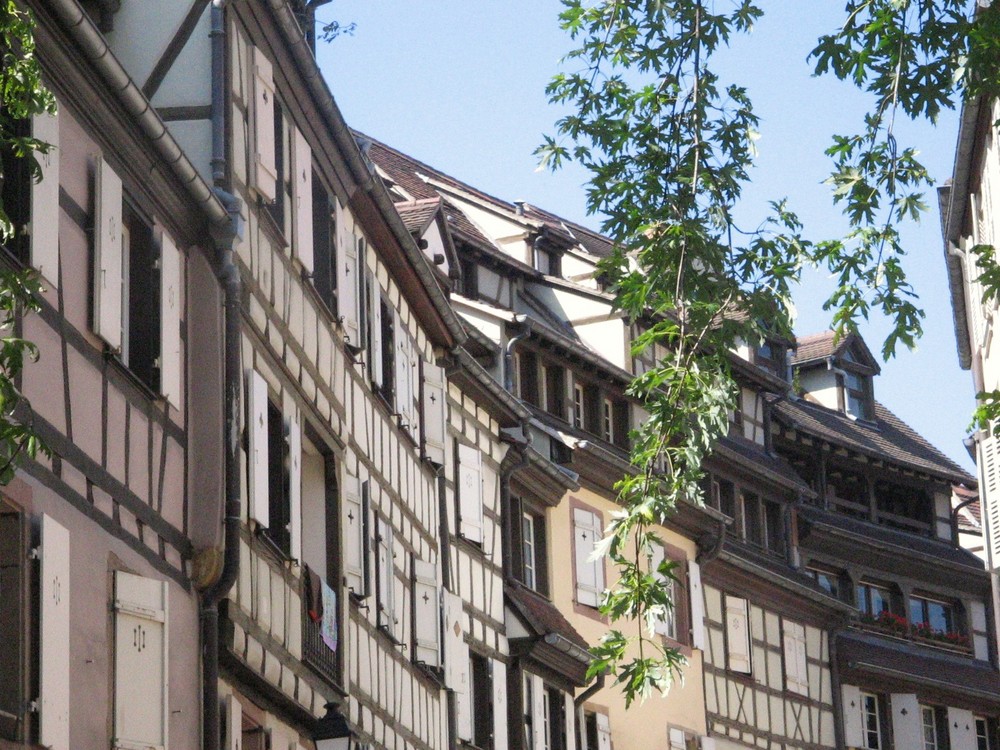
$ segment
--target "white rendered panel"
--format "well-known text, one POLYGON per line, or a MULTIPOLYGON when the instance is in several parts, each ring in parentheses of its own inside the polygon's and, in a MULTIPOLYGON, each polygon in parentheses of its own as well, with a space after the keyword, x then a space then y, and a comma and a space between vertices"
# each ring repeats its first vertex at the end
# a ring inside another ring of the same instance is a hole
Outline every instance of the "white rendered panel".
POLYGON ((174 240, 167 234, 163 233, 161 243, 161 351, 159 359, 160 367, 160 391, 174 407, 180 408, 180 398, 182 390, 181 343, 180 327, 181 323, 180 297, 181 285, 181 255, 174 240))
POLYGON ((253 369, 247 372, 248 391, 247 418, 248 419, 250 478, 249 496, 250 500, 249 517, 257 521, 263 527, 269 527, 269 481, 268 442, 268 391, 267 384, 262 375, 253 369))
POLYGON ((42 514, 41 537, 42 555, 40 573, 41 590, 40 595, 41 620, 40 625, 40 739, 42 744, 56 750, 69 750, 70 666, 70 539, 68 530, 49 516, 42 514))
POLYGON ((35 154, 41 170, 41 180, 32 184, 30 204, 31 215, 30 224, 31 265, 38 269, 50 288, 56 288, 58 284, 59 258, 59 157, 59 121, 57 115, 41 114, 33 116, 32 125, 33 137, 52 146, 47 154, 35 154))
POLYGON ((303 134, 297 129, 293 129, 293 175, 292 184, 294 208, 293 241, 296 255, 308 273, 312 273, 314 265, 312 183, 312 166, 311 151, 303 134))
POLYGON ((122 299, 123 265, 122 186, 120 178, 102 158, 97 157, 95 172, 95 217, 94 242, 95 262, 94 285, 94 330, 113 350, 120 350, 122 345, 122 299))

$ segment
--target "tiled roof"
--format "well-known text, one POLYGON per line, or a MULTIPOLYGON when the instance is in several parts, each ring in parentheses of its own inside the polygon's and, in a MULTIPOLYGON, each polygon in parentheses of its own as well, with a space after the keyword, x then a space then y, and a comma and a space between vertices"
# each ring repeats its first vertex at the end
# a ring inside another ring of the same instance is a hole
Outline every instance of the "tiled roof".
POLYGON ((515 582, 505 586, 505 592, 510 605, 535 632, 538 637, 551 633, 559 635, 583 649, 588 649, 589 645, 551 601, 532 590, 515 582))
POLYGON ((855 344, 860 346, 865 360, 864 364, 874 367, 877 372, 881 369, 863 339, 857 334, 847 334, 834 344, 835 331, 829 330, 820 333, 797 337, 796 342, 796 348, 793 353, 792 364, 799 365, 820 360, 839 355, 850 346, 855 344))
POLYGON ((409 201, 397 202, 395 206, 408 231, 418 236, 422 235, 424 231, 437 213, 442 203, 439 197, 409 201))
POLYGON ((895 464, 902 467, 928 473, 956 483, 975 486, 975 479, 916 432, 880 403, 875 403, 875 424, 852 419, 841 413, 807 401, 782 398, 774 402, 773 417, 782 424, 835 445, 895 464))
POLYGON ((808 485, 784 459, 770 454, 760 446, 747 440, 737 437, 724 436, 718 442, 715 450, 720 455, 770 475, 773 481, 778 481, 788 487, 808 496, 814 496, 815 492, 808 485))

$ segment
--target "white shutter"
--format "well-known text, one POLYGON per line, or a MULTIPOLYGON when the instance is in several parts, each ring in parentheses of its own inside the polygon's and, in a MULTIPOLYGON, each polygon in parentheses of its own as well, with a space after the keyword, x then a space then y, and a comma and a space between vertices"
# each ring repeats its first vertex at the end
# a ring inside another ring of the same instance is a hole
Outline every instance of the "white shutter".
POLYGON ((225 696, 224 705, 225 727, 225 736, 223 742, 223 746, 224 750, 242 750, 242 707, 238 700, 232 694, 225 696))
POLYGON ((864 730, 863 701, 859 687, 851 685, 842 685, 842 712, 844 719, 845 744, 849 747, 864 747, 864 730))
POLYGON ((436 667, 440 665, 440 609, 436 565, 428 562, 414 559, 414 593, 415 655, 417 661, 436 667))
POLYGON ((253 186, 264 202, 272 202, 276 199, 277 179, 275 144, 275 115, 274 111, 275 93, 272 64, 260 49, 253 47, 254 97, 255 159, 253 166, 253 186))
POLYGON ((682 729, 674 728, 669 728, 669 746, 671 750, 686 750, 686 740, 684 731, 682 729))
POLYGON ((577 603, 597 607, 604 589, 604 559, 591 559, 596 545, 604 534, 600 517, 596 514, 581 508, 574 508, 573 513, 575 566, 577 603))
POLYGON ((111 747, 132 750, 161 749, 167 747, 168 699, 167 583, 127 573, 115 571, 115 597, 114 738, 111 747))
POLYGON ((728 651, 727 667, 732 671, 751 674, 751 641, 749 629, 748 604, 747 600, 735 596, 725 595, 726 635, 728 651))
POLYGON ((535 750, 549 750, 546 719, 547 713, 546 699, 547 699, 544 682, 541 677, 534 675, 528 675, 531 682, 532 712, 532 721, 534 745, 535 750))
POLYGON ((161 241, 161 258, 160 262, 161 282, 161 350, 159 359, 160 379, 160 391, 174 407, 180 408, 180 398, 182 386, 181 363, 181 345, 180 326, 181 256, 176 244, 172 238, 164 232, 161 241))
POLYGON ((456 704, 457 732, 460 739, 472 741, 472 717, 469 652, 468 645, 464 642, 462 598, 445 590, 443 594, 445 646, 445 680, 447 687, 454 691, 456 704))
POLYGON ((992 569, 1000 568, 1000 455, 998 455, 998 439, 990 435, 980 442, 981 503, 983 507, 990 564, 992 569))
POLYGON ((808 695, 808 684, 804 626, 798 623, 783 621, 783 645, 786 680, 786 688, 802 695, 808 695))
POLYGON ((115 350, 120 350, 122 345, 122 298, 123 264, 122 187, 121 179, 101 157, 97 157, 95 172, 95 218, 94 241, 95 262, 94 277, 94 331, 115 350))
POLYGON ((395 633, 396 618, 395 613, 394 590, 393 539, 393 531, 391 525, 383 519, 378 519, 378 586, 377 590, 378 598, 378 623, 391 633, 395 633))
POLYGON ((347 338, 352 345, 360 346, 358 311, 359 260, 352 230, 353 222, 349 213, 338 200, 334 199, 336 210, 337 254, 336 252, 338 314, 341 319, 347 338))
POLYGON ((476 542, 482 542, 482 522, 483 512, 481 455, 475 447, 461 444, 458 449, 459 465, 460 532, 466 539, 476 542))
POLYGON ((948 707, 947 712, 949 739, 949 750, 977 750, 977 739, 975 727, 975 719, 973 713, 967 710, 948 707))
POLYGON ((311 150, 304 136, 298 129, 293 127, 292 131, 294 155, 292 187, 294 208, 293 241, 296 254, 306 271, 311 274, 314 266, 313 245, 312 165, 311 150))
POLYGON ((892 720, 893 747, 901 749, 918 748, 923 747, 923 733, 921 709, 916 694, 897 694, 893 693, 890 698, 892 720))
MULTIPOLYGON (((673 602, 676 591, 672 585, 672 581, 660 575, 656 572, 665 559, 665 550, 662 545, 653 543, 650 564, 651 573, 666 588, 675 607, 672 613, 676 614, 676 602, 673 602)), ((654 633, 676 639, 676 628, 671 628, 671 622, 676 622, 676 618, 668 611, 665 616, 656 622, 654 628, 654 633)))
POLYGON ((289 451, 289 515, 290 555, 292 559, 302 561, 302 430, 300 414, 296 408, 288 419, 289 451))
POLYGON ((51 517, 43 514, 41 520, 41 532, 40 607, 41 611, 40 634, 40 743, 54 750, 69 750, 70 656, 70 543, 69 532, 51 517))
POLYGON ((425 451, 428 458, 438 465, 445 465, 445 454, 447 411, 444 370, 436 364, 425 362, 423 366, 423 421, 425 441, 425 451))
MULTIPOLYGON (((369 374, 372 381, 377 388, 386 385, 383 381, 384 364, 383 366, 382 317, 381 292, 376 278, 373 272, 366 270, 365 274, 369 292, 366 299, 369 312, 368 317, 370 332, 369 374)), ((394 321, 393 329, 398 332, 398 321, 394 321)), ((394 311, 389 314, 395 315, 394 311)))
POLYGON ((395 409, 405 430, 410 431, 412 424, 408 398, 411 390, 408 384, 410 374, 408 337, 404 331, 399 316, 394 312, 395 349, 394 356, 394 387, 395 409))
POLYGON ((605 714, 598 713, 596 716, 598 739, 598 750, 611 750, 611 734, 609 717, 605 714))
POLYGON ((364 509, 362 503, 359 478, 344 472, 344 517, 345 575, 348 588, 357 596, 367 596, 364 577, 365 533, 364 509))
POLYGON ((507 671, 506 664, 496 659, 490 659, 493 706, 493 749, 498 750, 508 747, 507 685, 507 671))
POLYGON ((268 397, 267 383, 261 375, 254 370, 249 370, 247 374, 248 388, 247 428, 249 435, 249 453, 248 458, 250 479, 249 496, 249 517, 255 520, 263 527, 269 527, 269 494, 268 397))
POLYGON ((688 564, 688 576, 690 603, 691 642, 692 648, 705 650, 704 605, 704 597, 700 572, 700 565, 692 559, 688 564))
POLYGON ((576 712, 573 695, 569 693, 564 693, 564 712, 565 726, 566 750, 576 750, 577 746, 576 739, 576 712))
POLYGON ((52 289, 58 286, 59 256, 59 157, 59 123, 57 114, 40 114, 34 116, 32 124, 33 137, 52 146, 47 154, 36 154, 41 171, 41 181, 32 183, 30 206, 30 226, 31 265, 39 270, 52 289))

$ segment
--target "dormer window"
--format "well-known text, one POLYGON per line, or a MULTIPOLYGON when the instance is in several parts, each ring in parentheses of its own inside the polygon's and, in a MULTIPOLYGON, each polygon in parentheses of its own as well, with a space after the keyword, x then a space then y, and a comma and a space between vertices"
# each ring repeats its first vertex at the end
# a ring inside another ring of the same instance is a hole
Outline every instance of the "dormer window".
POLYGON ((555 252, 538 242, 535 242, 532 249, 532 264, 535 269, 541 273, 550 276, 561 276, 561 257, 559 253, 555 252))
POLYGON ((843 371, 840 377, 841 398, 844 410, 847 415, 861 420, 872 421, 874 417, 871 376, 867 374, 858 372, 852 369, 843 371))
POLYGON ((775 341, 765 339, 758 348, 754 351, 753 360, 756 365, 783 379, 787 378, 786 350, 785 346, 775 341))

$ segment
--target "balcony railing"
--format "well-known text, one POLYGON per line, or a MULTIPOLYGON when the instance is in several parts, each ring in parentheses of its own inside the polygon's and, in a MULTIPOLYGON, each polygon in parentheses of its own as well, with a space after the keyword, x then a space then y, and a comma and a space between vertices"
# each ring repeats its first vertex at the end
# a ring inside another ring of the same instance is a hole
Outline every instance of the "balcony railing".
POLYGON ((307 597, 303 591, 302 602, 302 637, 303 661, 330 684, 339 686, 341 684, 340 649, 343 643, 342 634, 338 634, 338 650, 331 650, 323 639, 321 622, 313 621, 308 611, 307 597))

